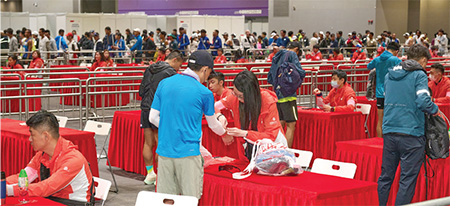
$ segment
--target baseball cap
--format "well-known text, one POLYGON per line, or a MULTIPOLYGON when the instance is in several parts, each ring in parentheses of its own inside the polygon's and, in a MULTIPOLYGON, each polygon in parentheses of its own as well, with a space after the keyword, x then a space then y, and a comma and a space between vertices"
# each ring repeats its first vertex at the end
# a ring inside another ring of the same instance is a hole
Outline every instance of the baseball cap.
POLYGON ((36 31, 34 31, 33 30, 32 35, 38 35, 40 34, 36 31))
POLYGON ((275 33, 271 33, 271 36, 272 38, 278 34, 275 33))
POLYGON ((229 34, 226 32, 225 31, 222 35, 222 36, 227 35, 229 34))
POLYGON ((136 28, 132 31, 140 32, 142 31, 138 28, 136 28))
POLYGON ((300 42, 296 41, 292 41, 294 42, 290 42, 287 46, 288 49, 298 48, 300 50, 301 49, 301 45, 300 42))
POLYGON ((358 48, 362 48, 362 45, 358 44, 355 46, 358 48))
POLYGON ((176 37, 172 34, 167 35, 175 39, 176 37))
POLYGON ((73 37, 73 35, 70 31, 68 34, 67 32, 67 36, 69 36, 73 37))
POLYGON ((205 51, 203 51, 199 50, 201 51, 196 51, 189 56, 188 63, 191 63, 203 66, 207 66, 213 70, 214 73, 213 67, 214 65, 214 60, 211 54, 205 51))
POLYGON ((406 32, 406 33, 403 34, 403 36, 409 36, 410 34, 406 32))
POLYGON ((94 35, 95 36, 99 36, 99 33, 95 32, 94 35))
POLYGON ((325 32, 321 31, 318 33, 323 35, 324 33, 325 32))

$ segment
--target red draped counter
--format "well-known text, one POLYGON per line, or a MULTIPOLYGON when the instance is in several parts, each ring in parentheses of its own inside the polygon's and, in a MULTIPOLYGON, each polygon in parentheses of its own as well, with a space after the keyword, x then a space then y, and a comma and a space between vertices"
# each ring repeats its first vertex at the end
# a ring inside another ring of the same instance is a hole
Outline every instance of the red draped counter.
MULTIPOLYGON (((30 196, 29 198, 29 202, 24 205, 37 206, 63 206, 65 205, 48 199, 43 197, 38 197, 30 196)), ((19 197, 6 197, 6 206, 10 205, 13 206, 22 205, 19 201, 19 197)))
MULTIPOLYGON (((112 126, 108 151, 109 159, 110 157, 111 166, 118 167, 130 172, 138 173, 143 175, 147 174, 142 154, 144 140, 143 131, 140 127, 140 118, 141 110, 136 111, 116 111, 114 114, 112 126)), ((202 138, 202 144, 211 152, 213 156, 227 156, 232 158, 245 160, 244 151, 242 145, 240 144, 242 139, 236 139, 232 145, 225 146, 221 138, 211 131, 207 125, 206 121, 203 121, 202 126, 203 137, 202 138)))
MULTIPOLYGON (((41 98, 28 98, 28 105, 26 105, 25 99, 21 99, 3 100, 1 102, 1 113, 18 112, 25 112, 27 107, 29 108, 29 111, 37 111, 41 109, 41 98), (20 100, 21 102, 21 109, 20 106, 20 100)), ((42 84, 27 84, 27 90, 25 94, 25 84, 20 84, 20 90, 16 89, 8 91, 2 91, 0 95, 4 97, 11 96, 36 95, 41 95, 41 89, 33 89, 33 87, 42 87, 42 84)), ((7 82, 8 81, 16 81, 20 80, 19 77, 12 76, 14 77, 1 77, 1 81, 7 82)), ((19 84, 5 84, 0 87, 4 89, 15 88, 19 88, 19 84)), ((26 78, 30 80, 35 80, 40 78, 26 78)))
MULTIPOLYGON (((378 205, 377 187, 376 183, 344 178, 307 172, 305 172, 297 176, 289 176, 279 177, 265 176, 254 174, 247 178, 242 180, 236 180, 231 178, 231 174, 227 171, 218 171, 219 165, 212 165, 204 170, 203 194, 198 205, 378 205)), ((238 165, 242 170, 246 165, 238 165)))
POLYGON ((378 119, 378 113, 377 109, 376 100, 368 100, 367 97, 363 96, 357 96, 357 103, 366 104, 372 105, 371 106, 371 108, 370 113, 368 119, 367 125, 369 130, 370 137, 376 137, 377 135, 377 131, 376 131, 378 119))
MULTIPOLYGON (((339 161, 356 163, 357 167, 355 179, 374 182, 376 183, 381 173, 383 142, 383 138, 368 138, 370 139, 336 142, 336 159, 339 161)), ((450 158, 445 159, 429 160, 430 164, 427 165, 428 177, 428 199, 432 199, 450 196, 450 158)), ((425 179, 425 171, 423 165, 419 174, 415 191, 413 202, 425 201, 426 188, 425 179)), ((395 201, 395 197, 399 187, 400 167, 398 170, 393 184, 392 184, 390 196, 388 203, 389 205, 393 205, 395 201)))
POLYGON ((310 151, 312 151, 315 158, 319 158, 332 159, 335 152, 335 143, 339 141, 352 140, 365 138, 364 121, 364 116, 359 112, 326 112, 316 109, 311 109, 305 110, 299 107, 298 114, 298 119, 294 136, 294 139, 292 148, 310 151))
MULTIPOLYGON (((8 119, 1 119, 1 164, 2 170, 4 170, 7 176, 18 173, 22 169, 25 167, 35 154, 35 153, 29 141, 30 134, 27 125, 20 125, 23 121, 8 119)), ((99 175, 95 141, 94 137, 95 133, 60 127, 59 132, 62 137, 72 142, 79 147, 78 149, 84 156, 90 164, 91 169, 94 176, 98 177, 99 175)))
MULTIPOLYGON (((450 119, 450 103, 436 103, 436 104, 439 108, 440 112, 441 110, 443 114, 444 113, 445 116, 450 119)), ((449 126, 448 123, 447 121, 447 126, 449 126)))

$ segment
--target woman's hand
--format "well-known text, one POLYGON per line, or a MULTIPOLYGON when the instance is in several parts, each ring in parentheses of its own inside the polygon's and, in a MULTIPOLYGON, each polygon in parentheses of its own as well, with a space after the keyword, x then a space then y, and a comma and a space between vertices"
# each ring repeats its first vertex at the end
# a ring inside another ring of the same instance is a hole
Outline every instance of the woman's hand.
POLYGON ((226 136, 222 137, 222 139, 224 143, 226 146, 231 145, 234 141, 234 137, 229 135, 224 135, 226 136))
POLYGON ((232 128, 228 128, 227 130, 227 134, 232 136, 239 137, 246 137, 248 132, 249 131, 239 129, 234 127, 232 128))

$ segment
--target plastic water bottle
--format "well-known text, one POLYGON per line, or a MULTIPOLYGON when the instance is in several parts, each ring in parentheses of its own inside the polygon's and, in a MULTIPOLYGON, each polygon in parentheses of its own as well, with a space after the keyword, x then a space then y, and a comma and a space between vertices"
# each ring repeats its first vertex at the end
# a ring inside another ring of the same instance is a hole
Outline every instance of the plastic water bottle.
POLYGON ((26 203, 29 201, 28 188, 28 179, 26 171, 23 168, 20 172, 18 181, 19 191, 19 201, 22 203, 26 203))

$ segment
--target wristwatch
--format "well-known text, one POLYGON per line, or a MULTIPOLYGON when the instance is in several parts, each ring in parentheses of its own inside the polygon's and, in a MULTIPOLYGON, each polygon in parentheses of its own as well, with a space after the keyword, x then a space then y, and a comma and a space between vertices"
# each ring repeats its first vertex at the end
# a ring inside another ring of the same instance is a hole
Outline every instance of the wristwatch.
POLYGON ((335 112, 335 107, 331 107, 331 112, 335 112))

